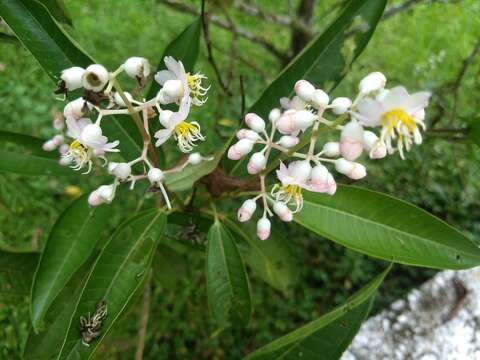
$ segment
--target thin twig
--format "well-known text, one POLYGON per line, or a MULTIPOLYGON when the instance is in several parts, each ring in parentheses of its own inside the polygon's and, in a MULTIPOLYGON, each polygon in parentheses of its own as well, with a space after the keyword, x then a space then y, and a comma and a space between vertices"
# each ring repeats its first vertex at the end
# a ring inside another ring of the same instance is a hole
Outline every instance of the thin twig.
POLYGON ((150 274, 147 281, 144 291, 142 302, 142 311, 139 323, 138 337, 136 354, 135 355, 135 360, 143 360, 143 355, 148 324, 150 308, 151 296, 151 287, 150 274))

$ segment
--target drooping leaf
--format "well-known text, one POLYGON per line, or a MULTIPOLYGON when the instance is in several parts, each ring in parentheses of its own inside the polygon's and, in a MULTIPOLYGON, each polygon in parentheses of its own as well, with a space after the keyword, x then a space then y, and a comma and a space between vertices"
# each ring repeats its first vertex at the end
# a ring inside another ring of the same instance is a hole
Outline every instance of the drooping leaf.
POLYGON ((183 191, 191 189, 196 181, 209 174, 214 171, 218 164, 223 154, 223 151, 219 151, 214 155, 212 160, 207 161, 203 161, 197 165, 188 165, 185 169, 180 172, 168 174, 166 175, 165 180, 167 187, 170 191, 177 192, 183 191))
POLYGON ((88 195, 84 195, 73 202, 62 214, 55 224, 43 250, 42 255, 35 277, 32 289, 31 312, 33 328, 39 331, 44 316, 54 300, 75 273, 89 257, 94 249, 107 220, 110 210, 109 206, 89 207, 87 200, 88 195))
POLYGON ((104 248, 98 258, 87 281, 71 323, 66 340, 62 348, 60 359, 87 359, 91 357, 105 336, 119 317, 127 308, 131 299, 144 284, 145 278, 149 272, 154 252, 159 241, 164 231, 166 223, 166 213, 156 210, 148 210, 131 218, 121 225, 104 248), (79 331, 80 317, 94 313, 97 305, 102 301, 106 303, 108 315, 102 323, 101 336, 95 339, 87 346, 83 344, 79 331))
POLYGON ((381 284, 390 269, 390 266, 363 288, 356 293, 344 304, 327 313, 321 317, 283 336, 264 346, 245 357, 245 360, 271 360, 283 359, 328 360, 339 359, 358 331, 362 323, 368 314, 375 296, 376 291, 381 284))
POLYGON ((226 219, 226 225, 244 241, 244 246, 238 246, 245 260, 246 264, 259 276, 266 282, 275 288, 281 291, 286 292, 292 288, 298 280, 299 276, 299 265, 292 252, 285 236, 274 229, 268 241, 261 241, 256 238, 254 227, 243 224, 239 224, 229 219, 226 219))
POLYGON ((71 176, 76 173, 69 168, 58 164, 59 157, 58 152, 49 152, 43 151, 42 146, 44 141, 38 138, 26 135, 3 131, 0 131, 0 142, 3 144, 15 144, 15 149, 6 149, 0 151, 0 171, 18 173, 28 175, 48 175, 71 176))
POLYGON ((480 265, 480 249, 461 233, 449 225, 418 207, 384 194, 351 186, 340 185, 334 196, 308 192, 304 192, 304 205, 303 210, 294 216, 294 221, 316 233, 349 248, 371 256, 399 263, 443 269, 463 269, 480 265))
POLYGON ((0 300, 3 302, 16 300, 20 297, 27 296, 29 295, 34 274, 39 258, 39 253, 11 253, 4 251, 0 251, 0 300))
POLYGON ((252 308, 251 303, 250 286, 243 262, 234 240, 228 230, 219 221, 215 221, 208 232, 207 239, 207 252, 206 267, 208 303, 212 317, 223 326, 241 324, 247 324, 250 318, 252 308))
MULTIPOLYGON (((0 0, 0 15, 6 22, 21 42, 32 54, 53 81, 57 82, 61 71, 72 66, 78 66, 85 67, 96 62, 87 55, 75 42, 54 20, 45 6, 36 0, 0 0)), ((111 139, 116 139, 120 141, 121 154, 127 159, 134 159, 142 150, 142 140, 132 120, 125 116, 110 116, 109 121, 105 121, 102 127, 106 135, 111 139)))
MULTIPOLYGON (((295 82, 301 79, 307 79, 317 87, 323 89, 328 93, 336 87, 347 73, 356 59, 367 45, 382 15, 386 5, 387 0, 350 0, 337 18, 325 31, 314 38, 278 75, 264 91, 256 102, 250 107, 249 112, 254 112, 266 118, 270 110, 279 106, 279 98, 292 96, 295 82)), ((246 158, 236 162, 232 170, 235 175, 246 175, 246 158)))

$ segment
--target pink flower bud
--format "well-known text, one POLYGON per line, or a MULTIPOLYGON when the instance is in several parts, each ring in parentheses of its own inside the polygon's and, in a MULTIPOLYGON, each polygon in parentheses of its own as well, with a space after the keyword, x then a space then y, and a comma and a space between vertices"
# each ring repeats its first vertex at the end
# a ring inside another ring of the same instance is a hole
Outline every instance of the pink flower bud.
POLYGON ((263 119, 256 114, 252 113, 247 113, 245 116, 245 123, 253 130, 258 133, 263 132, 265 129, 265 123, 263 119))
POLYGON ((326 167, 320 164, 316 166, 312 169, 310 181, 308 185, 313 191, 325 193, 332 195, 336 192, 336 187, 337 189, 336 183, 333 177, 326 167))
POLYGON ((309 82, 305 80, 300 80, 298 81, 297 81, 294 87, 294 90, 296 94, 297 94, 299 98, 306 102, 309 102, 312 98, 313 95, 315 91, 315 87, 309 82))
POLYGON ((291 134, 296 131, 295 123, 295 119, 293 115, 295 111, 287 111, 277 120, 276 124, 278 129, 280 133, 285 134, 291 134))
POLYGON ((364 131, 363 138, 363 146, 366 152, 368 152, 370 159, 380 159, 386 156, 387 152, 387 149, 385 145, 379 142, 378 136, 374 133, 370 131, 364 131))
POLYGON ((352 179, 357 180, 362 178, 366 176, 366 168, 362 165, 358 163, 354 162, 351 162, 342 158, 335 160, 335 167, 338 172, 343 174, 352 179))
POLYGON ((387 154, 387 147, 383 144, 379 144, 369 153, 369 157, 372 159, 380 159, 384 158, 387 154))
POLYGON ((97 206, 103 204, 105 201, 98 193, 96 189, 95 191, 91 192, 88 198, 88 204, 91 206, 97 206))
POLYGON ((349 98, 343 97, 338 97, 333 100, 331 105, 332 107, 332 112, 337 115, 339 115, 343 114, 349 109, 352 104, 352 102, 349 98))
POLYGON ((59 164, 59 165, 63 166, 67 166, 71 164, 72 160, 72 159, 65 157, 61 157, 58 162, 59 164))
POLYGON ((238 160, 242 157, 247 154, 252 150, 253 146, 253 142, 247 139, 241 139, 235 144, 230 147, 227 155, 229 159, 234 160, 238 160))
POLYGON ((288 208, 286 204, 282 202, 275 202, 273 206, 273 210, 278 217, 284 222, 288 222, 292 221, 293 217, 292 211, 288 208))
POLYGON ((346 160, 353 161, 358 158, 361 154, 363 150, 363 128, 357 121, 353 120, 346 124, 343 128, 341 134, 340 147, 340 151, 342 155, 346 160))
POLYGON ((283 114, 277 121, 277 127, 279 131, 283 134, 291 134, 300 130, 305 130, 312 125, 315 117, 315 115, 309 111, 305 110, 298 110, 296 111, 288 111, 283 114))
POLYGON ((329 103, 329 98, 328 94, 324 91, 320 89, 316 89, 312 96, 311 102, 313 107, 317 109, 324 109, 329 103))
POLYGON ((324 155, 328 157, 334 157, 339 156, 340 152, 340 144, 337 142, 328 142, 326 143, 325 143, 322 150, 323 154, 324 155))
POLYGON ((385 76, 380 72, 374 72, 369 74, 362 79, 359 84, 359 90, 362 94, 366 94, 372 92, 377 91, 381 89, 385 86, 387 80, 385 76))
POLYGON ((42 145, 42 149, 45 151, 52 151, 56 149, 57 147, 57 146, 53 140, 48 140, 42 145))
POLYGON ((258 133, 252 130, 246 129, 240 129, 236 134, 236 135, 239 140, 243 139, 247 139, 252 141, 256 141, 260 138, 259 137, 258 133))
POLYGON ((60 146, 61 145, 64 143, 64 136, 59 134, 57 135, 55 135, 51 140, 56 146, 60 146))
POLYGON ((256 209, 256 201, 252 199, 247 199, 242 205, 239 209, 237 213, 237 217, 239 222, 245 222, 251 219, 252 216, 256 209))
POLYGON ((271 224, 269 220, 265 217, 262 218, 257 221, 257 236, 262 240, 266 240, 270 235, 271 228, 271 224))
POLYGON ((257 152, 252 155, 247 165, 247 169, 248 173, 252 175, 258 173, 264 169, 267 161, 266 158, 263 153, 259 152, 257 152))
POLYGON ((284 135, 279 139, 278 144, 286 148, 291 148, 298 144, 300 140, 299 139, 298 137, 294 136, 284 135))

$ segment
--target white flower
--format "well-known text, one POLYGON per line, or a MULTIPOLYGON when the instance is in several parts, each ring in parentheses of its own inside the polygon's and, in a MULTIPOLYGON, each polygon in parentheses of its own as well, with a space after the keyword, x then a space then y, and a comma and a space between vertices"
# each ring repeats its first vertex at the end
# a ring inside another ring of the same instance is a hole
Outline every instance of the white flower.
POLYGON ((82 82, 84 89, 91 90, 95 92, 99 92, 105 87, 108 82, 109 78, 109 74, 106 68, 101 65, 97 64, 92 65, 88 66, 83 74, 82 78, 82 82))
POLYGON ((357 106, 358 112, 352 113, 357 119, 365 125, 371 127, 382 126, 379 145, 386 145, 388 152, 393 154, 394 150, 392 140, 397 139, 396 146, 403 160, 404 156, 403 150, 404 148, 408 151, 413 143, 419 144, 423 141, 419 127, 425 129, 424 116, 424 111, 428 104, 430 93, 426 92, 420 92, 410 95, 404 87, 398 86, 388 91, 388 93, 383 93, 381 97, 376 99, 366 98, 360 100, 357 106))
POLYGON ((88 166, 86 173, 90 172, 92 165, 92 157, 97 156, 101 156, 106 152, 120 152, 116 147, 120 142, 117 140, 108 144, 108 138, 102 134, 100 126, 91 123, 90 119, 84 118, 77 120, 73 118, 67 118, 67 135, 75 140, 70 144, 69 149, 63 156, 64 158, 73 163, 72 168, 78 170, 86 166, 88 166))
POLYGON ((60 78, 64 83, 66 89, 70 91, 72 91, 78 89, 82 87, 82 78, 85 71, 86 70, 80 67, 72 67, 62 71, 60 78))
POLYGON ((207 99, 205 97, 210 87, 206 87, 202 86, 202 81, 207 78, 202 73, 191 74, 185 71, 184 67, 181 61, 176 61, 172 56, 168 56, 163 59, 168 70, 161 70, 155 75, 155 79, 161 86, 168 85, 170 94, 170 99, 164 99, 165 101, 176 102, 180 102, 182 97, 190 96, 192 100, 192 104, 196 106, 200 106, 204 104, 207 99), (180 82, 171 83, 167 84, 165 83, 172 80, 179 80, 180 82))
POLYGON ((275 185, 272 189, 272 194, 275 198, 277 202, 282 202, 288 204, 294 204, 295 208, 294 212, 300 211, 303 206, 303 197, 301 193, 302 188, 308 188, 307 182, 310 176, 312 168, 308 161, 302 160, 290 162, 288 169, 282 162, 280 165, 280 169, 276 171, 277 176, 281 183, 281 186, 275 185))
POLYGON ((178 112, 168 113, 161 112, 162 119, 161 123, 167 128, 157 131, 154 136, 157 138, 156 146, 159 147, 169 139, 173 135, 176 140, 181 151, 186 153, 192 151, 196 141, 204 141, 205 139, 201 132, 201 128, 198 122, 185 122, 186 118, 188 117, 191 100, 189 96, 182 98, 178 112))
POLYGON ((131 57, 127 59, 123 65, 123 67, 128 76, 135 78, 143 79, 147 78, 150 74, 150 65, 148 60, 144 58, 140 57, 131 57))

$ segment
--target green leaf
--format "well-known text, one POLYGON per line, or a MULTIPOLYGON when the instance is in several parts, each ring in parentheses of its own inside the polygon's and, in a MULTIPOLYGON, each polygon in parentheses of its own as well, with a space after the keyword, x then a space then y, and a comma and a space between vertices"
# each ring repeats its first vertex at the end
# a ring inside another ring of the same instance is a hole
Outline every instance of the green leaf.
POLYGON ((248 355, 244 360, 258 359, 267 360, 271 359, 274 360, 279 359, 332 360, 339 359, 358 331, 362 323, 368 314, 375 296, 376 291, 381 284, 392 266, 390 266, 367 285, 351 297, 346 303, 317 319, 279 338, 248 355))
POLYGON ((286 292, 292 288, 297 283, 300 274, 299 269, 299 265, 292 252, 286 237, 274 228, 268 241, 261 241, 254 235, 255 231, 254 226, 247 226, 244 224, 239 224, 227 218, 225 219, 227 226, 243 240, 244 246, 238 246, 248 266, 267 283, 273 287, 281 291, 286 292))
POLYGON ((98 254, 94 253, 89 258, 72 277, 54 300, 45 316, 45 327, 40 333, 35 333, 33 329, 30 330, 24 350, 24 358, 32 360, 44 360, 57 359, 69 328, 73 314, 80 298, 81 292, 89 275, 93 262, 98 254))
POLYGON ((295 215, 294 221, 316 233, 354 250, 379 258, 394 262, 443 269, 464 269, 480 265, 480 249, 461 233, 446 223, 423 210, 415 206, 390 196, 376 192, 351 186, 339 185, 335 195, 331 196, 324 194, 304 192, 304 206, 302 211, 295 215))
POLYGON ((208 161, 203 161, 197 165, 189 165, 183 170, 179 172, 168 174, 166 175, 165 180, 168 189, 173 192, 177 192, 184 191, 192 189, 195 182, 214 171, 218 164, 223 154, 223 151, 218 151, 214 156, 212 160, 208 161))
POLYGON ((120 226, 102 251, 94 265, 90 276, 83 291, 71 323, 66 340, 62 349, 60 359, 89 359, 98 347, 100 343, 116 321, 128 306, 130 300, 144 283, 145 278, 149 272, 153 256, 158 243, 163 234, 166 223, 166 214, 155 209, 143 212, 131 218, 120 226), (108 314, 101 327, 101 336, 91 342, 89 347, 83 344, 78 330, 80 317, 93 313, 101 300, 106 302, 108 314))
POLYGON ((58 22, 66 24, 73 26, 72 20, 70 15, 64 4, 63 0, 39 0, 49 11, 51 14, 58 22))
MULTIPOLYGON (((279 98, 284 97, 290 97, 293 93, 294 84, 300 79, 307 79, 317 87, 323 89, 328 93, 334 89, 348 72, 356 59, 367 45, 384 11, 387 0, 350 0, 342 12, 336 19, 325 31, 314 38, 278 75, 264 91, 256 102, 250 107, 249 112, 254 112, 265 118, 271 109, 279 106, 279 98)), ((232 172, 236 175, 246 175, 246 163, 249 159, 243 159, 235 163, 232 172)))
POLYGON ((246 325, 249 321, 252 309, 251 304, 250 286, 243 262, 234 240, 229 232, 218 220, 211 227, 207 235, 207 252, 206 269, 208 302, 211 314, 213 318, 224 326, 228 324, 232 325, 241 324, 246 325))
POLYGON ((18 300, 18 297, 29 296, 33 277, 39 258, 39 253, 11 253, 4 251, 0 251, 0 301, 3 302, 7 301, 18 300))
MULTIPOLYGON (((7 23, 22 43, 32 54, 53 81, 57 82, 61 71, 72 66, 78 66, 85 67, 96 62, 87 55, 62 29, 52 17, 46 7, 36 0, 0 0, 0 15, 7 23)), ((118 139, 120 143, 121 154, 127 159, 135 158, 142 150, 142 140, 132 120, 127 116, 120 117, 112 116, 102 126, 105 133, 110 139, 118 139)))
POLYGON ((70 176, 76 174, 70 168, 59 165, 59 156, 57 152, 53 153, 43 151, 42 146, 44 141, 40 139, 31 136, 3 131, 0 131, 0 142, 3 144, 13 144, 18 146, 22 149, 0 151, 0 171, 10 172, 28 175, 47 175, 70 176))
POLYGON ((36 272, 32 290, 31 313, 33 327, 37 332, 40 328, 43 318, 53 301, 75 273, 90 256, 96 245, 100 234, 105 227, 110 207, 106 206, 90 207, 87 201, 88 195, 84 195, 73 202, 62 214, 53 227, 45 246, 36 272))

